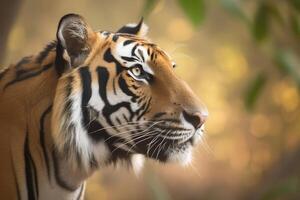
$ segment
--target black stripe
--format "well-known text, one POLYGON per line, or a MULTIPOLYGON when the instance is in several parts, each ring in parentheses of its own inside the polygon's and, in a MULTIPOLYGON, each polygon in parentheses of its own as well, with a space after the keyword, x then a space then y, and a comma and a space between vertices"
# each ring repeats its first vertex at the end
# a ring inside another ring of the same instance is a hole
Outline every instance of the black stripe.
POLYGON ((99 93, 100 96, 105 105, 102 111, 105 116, 108 123, 112 126, 113 126, 112 122, 111 121, 110 116, 104 113, 104 108, 110 105, 107 99, 107 91, 106 93, 107 87, 106 89, 107 85, 109 73, 108 70, 104 67, 98 67, 97 70, 98 77, 99 93))
POLYGON ((118 35, 114 34, 112 38, 113 41, 116 42, 117 42, 117 41, 119 37, 118 35))
POLYGON ((123 71, 123 67, 114 57, 111 52, 111 50, 109 47, 104 54, 104 60, 110 63, 113 62, 116 64, 116 74, 117 72, 116 76, 117 75, 123 71))
POLYGON ((47 57, 50 52, 50 51, 54 50, 55 46, 56 48, 57 42, 58 41, 54 41, 50 43, 44 48, 44 50, 42 52, 41 51, 37 57, 36 62, 41 64, 46 57, 47 57))
POLYGON ((83 116, 82 119, 82 124, 85 129, 88 125, 90 121, 89 111, 88 110, 87 106, 92 94, 91 83, 91 75, 89 71, 88 67, 83 67, 79 69, 80 77, 81 77, 82 89, 82 95, 81 108, 83 116))
POLYGON ((62 45, 61 46, 60 42, 57 42, 56 49, 55 67, 55 68, 58 75, 59 76, 61 76, 63 73, 68 67, 68 63, 63 57, 64 49, 62 45))
POLYGON ((20 69, 23 65, 27 64, 31 61, 33 56, 28 56, 24 57, 17 63, 15 67, 16 69, 20 69))
POLYGON ((30 153, 28 139, 28 133, 27 131, 26 136, 24 148, 25 167, 26 178, 27 192, 28 199, 33 200, 37 198, 38 198, 39 194, 38 187, 38 183, 37 179, 36 168, 30 153))
POLYGON ((113 81, 113 91, 115 95, 117 95, 116 88, 116 82, 115 84, 116 80, 115 81, 116 78, 114 76, 113 81))
POLYGON ((105 105, 102 111, 103 116, 105 117, 108 123, 112 126, 113 126, 113 124, 110 118, 110 116, 112 113, 117 111, 118 109, 122 107, 126 107, 132 116, 133 114, 133 113, 131 109, 130 104, 129 102, 122 102, 115 105, 110 105, 107 98, 107 94, 106 89, 107 91, 107 85, 109 73, 107 69, 104 67, 97 67, 98 80, 99 90, 99 94, 105 105))
MULTIPOLYGON (((88 131, 87 129, 91 119, 90 113, 87 106, 92 94, 91 83, 91 75, 89 71, 88 67, 83 67, 79 69, 80 77, 81 77, 82 91, 81 109, 82 115, 82 122, 81 122, 84 129, 88 131)), ((82 161, 81 157, 79 153, 77 153, 77 162, 80 167, 82 163, 82 161)))
POLYGON ((106 94, 108 78, 109 74, 108 70, 104 67, 99 67, 95 70, 97 70, 98 77, 99 93, 100 96, 104 102, 105 105, 109 105, 109 103, 107 99, 107 94, 106 94))
POLYGON ((53 64, 51 62, 50 64, 44 65, 42 68, 42 69, 35 71, 29 71, 29 72, 24 74, 20 77, 16 76, 16 78, 5 85, 4 89, 5 89, 9 86, 16 83, 26 80, 39 75, 43 72, 51 68, 53 64))
POLYGON ((122 114, 122 115, 126 122, 129 122, 129 120, 125 114, 122 114))
POLYGON ((138 52, 140 56, 141 57, 143 62, 145 62, 145 58, 144 58, 142 50, 138 49, 138 52))
POLYGON ((146 96, 140 96, 137 101, 138 105, 139 104, 143 101, 145 100, 146 96))
POLYGON ((119 118, 116 118, 116 120, 120 126, 122 123, 119 118))
POLYGON ((131 52, 131 56, 136 56, 135 52, 136 48, 140 45, 138 43, 132 48, 131 52))
POLYGON ((124 33, 136 35, 138 34, 140 30, 143 23, 143 19, 141 19, 141 21, 135 26, 131 27, 127 25, 123 26, 122 28, 117 31, 117 33, 124 33))
POLYGON ((16 77, 23 77, 21 76, 25 75, 31 71, 35 70, 33 69, 28 69, 24 68, 26 69, 22 68, 23 67, 30 62, 32 58, 32 56, 28 56, 23 58, 15 65, 15 69, 16 77))
POLYGON ((121 76, 120 75, 118 82, 121 89, 127 96, 131 96, 134 101, 139 97, 129 89, 127 84, 126 83, 125 79, 121 76))
POLYGON ((144 111, 138 116, 137 120, 140 120, 145 114, 146 113, 147 113, 151 104, 152 97, 151 96, 147 102, 147 105, 144 111))
POLYGON ((124 40, 123 46, 126 46, 136 41, 132 40, 126 40, 125 42, 124 40))
POLYGON ((152 52, 150 58, 151 61, 154 61, 154 58, 155 54, 156 53, 152 52))
POLYGON ((23 58, 16 64, 15 68, 17 69, 17 70, 21 68, 19 67, 21 67, 25 64, 29 63, 31 61, 32 57, 33 56, 28 56, 23 58))
POLYGON ((121 56, 122 59, 128 62, 132 62, 139 61, 135 58, 131 57, 121 56))
POLYGON ((50 183, 50 171, 49 158, 47 152, 45 141, 45 130, 43 129, 45 129, 44 125, 45 127, 44 121, 45 123, 45 119, 47 115, 48 114, 49 114, 52 108, 52 105, 50 105, 43 113, 40 119, 40 142, 42 149, 44 157, 47 170, 48 179, 50 183))
POLYGON ((143 112, 146 107, 148 106, 148 102, 146 102, 148 101, 144 102, 142 106, 141 105, 139 109, 135 111, 136 115, 139 115, 139 113, 143 112))

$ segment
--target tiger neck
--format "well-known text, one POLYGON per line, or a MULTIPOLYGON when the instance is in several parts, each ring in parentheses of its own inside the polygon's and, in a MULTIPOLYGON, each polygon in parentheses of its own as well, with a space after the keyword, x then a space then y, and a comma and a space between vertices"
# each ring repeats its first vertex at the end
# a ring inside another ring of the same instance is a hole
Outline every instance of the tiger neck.
POLYGON ((88 177, 91 176, 95 169, 93 170, 91 169, 86 171, 74 166, 75 165, 68 160, 66 160, 64 155, 54 150, 53 152, 53 156, 54 174, 56 181, 60 186, 67 190, 71 192, 75 192, 78 189, 82 187, 88 177))
MULTIPOLYGON (((84 170, 66 160, 66 152, 59 152, 55 150, 51 129, 51 118, 53 111, 53 105, 58 81, 62 72, 58 70, 66 65, 60 66, 57 57, 57 52, 53 43, 49 48, 46 56, 41 60, 40 67, 42 69, 46 66, 51 66, 30 81, 26 83, 30 89, 23 90, 24 96, 23 94, 22 101, 26 108, 26 114, 28 113, 29 117, 28 126, 30 129, 28 132, 30 138, 36 133, 35 137, 39 137, 43 136, 42 140, 45 145, 45 150, 41 153, 46 154, 46 156, 53 159, 47 167, 52 171, 52 176, 61 187, 70 192, 77 192, 83 185, 85 181, 96 169, 92 168, 84 170), (37 122, 33 126, 29 124, 32 120, 37 122), (37 113, 43 113, 39 117, 37 113), (34 130, 41 130, 38 132, 32 130, 34 130)), ((30 62, 36 63, 40 56, 34 57, 30 62)), ((22 66, 22 69, 26 69, 26 66, 22 66)))

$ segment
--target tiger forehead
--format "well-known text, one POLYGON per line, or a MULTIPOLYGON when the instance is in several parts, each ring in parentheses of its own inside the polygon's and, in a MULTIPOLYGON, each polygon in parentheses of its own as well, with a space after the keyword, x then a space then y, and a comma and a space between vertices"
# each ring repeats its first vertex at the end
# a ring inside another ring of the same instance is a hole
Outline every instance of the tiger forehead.
MULTIPOLYGON (((132 52, 139 48, 145 50, 146 56, 149 56, 149 60, 147 61, 152 61, 155 62, 160 55, 163 59, 164 60, 172 64, 173 66, 173 62, 171 61, 171 57, 162 49, 156 44, 151 42, 144 38, 142 38, 128 34, 115 34, 112 38, 113 41, 117 43, 116 45, 118 46, 119 45, 120 48, 125 48, 128 46, 129 50, 130 48, 132 52), (114 37, 117 36, 118 38, 117 40, 115 37, 115 41, 114 41, 114 37)), ((138 50, 139 52, 137 53, 141 54, 142 52, 138 50)))
POLYGON ((143 46, 147 48, 152 49, 152 51, 161 55, 166 58, 170 59, 170 56, 156 44, 151 42, 145 38, 142 38, 138 36, 130 34, 122 33, 113 33, 106 31, 102 31, 100 32, 105 38, 117 43, 119 42, 123 42, 125 46, 126 45, 132 43, 139 44, 137 45, 143 46))

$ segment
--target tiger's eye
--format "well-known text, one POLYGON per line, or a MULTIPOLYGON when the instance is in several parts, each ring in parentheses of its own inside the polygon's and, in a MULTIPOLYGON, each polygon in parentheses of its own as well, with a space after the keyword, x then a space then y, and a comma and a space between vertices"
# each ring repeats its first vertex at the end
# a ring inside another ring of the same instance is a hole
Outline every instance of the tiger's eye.
POLYGON ((141 75, 141 69, 138 67, 133 67, 135 68, 131 68, 133 69, 131 70, 133 74, 133 75, 137 76, 137 77, 141 75))

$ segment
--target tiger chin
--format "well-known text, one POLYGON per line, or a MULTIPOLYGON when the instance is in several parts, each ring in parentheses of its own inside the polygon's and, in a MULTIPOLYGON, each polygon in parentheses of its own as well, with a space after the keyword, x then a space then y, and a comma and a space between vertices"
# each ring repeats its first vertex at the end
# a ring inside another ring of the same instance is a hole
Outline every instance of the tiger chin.
MULTIPOLYGON (((95 171, 110 164, 123 160, 132 164, 134 171, 140 171, 145 157, 162 162, 178 162, 185 165, 192 161, 192 149, 202 137, 205 122, 208 115, 206 107, 198 99, 186 83, 177 77, 174 71, 175 64, 167 53, 154 43, 146 38, 148 27, 141 21, 137 24, 127 24, 115 32, 101 31, 94 31, 82 16, 75 14, 68 14, 61 18, 56 34, 57 40, 49 44, 42 52, 35 56, 25 57, 15 65, 9 67, 0 72, 0 121, 3 132, 11 135, 8 141, 1 142, 8 150, 11 162, 0 169, 1 176, 11 169, 11 185, 0 187, 0 193, 7 197, 17 197, 21 199, 83 199, 85 187, 85 180, 95 171)), ((5 185, 3 177, 0 186, 5 185)))

